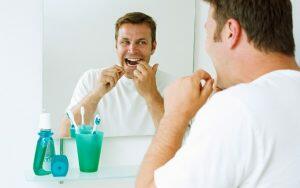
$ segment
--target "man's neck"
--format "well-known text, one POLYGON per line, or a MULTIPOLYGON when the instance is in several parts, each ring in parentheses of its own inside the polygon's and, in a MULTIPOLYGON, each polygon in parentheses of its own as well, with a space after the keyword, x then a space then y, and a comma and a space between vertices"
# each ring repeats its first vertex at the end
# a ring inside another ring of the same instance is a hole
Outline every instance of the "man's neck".
POLYGON ((237 82, 242 83, 247 83, 252 81, 262 76, 263 75, 276 70, 285 70, 283 69, 292 70, 296 70, 300 71, 300 69, 296 62, 294 57, 289 56, 277 53, 270 53, 268 54, 256 51, 251 54, 251 55, 244 59, 241 59, 238 63, 237 61, 236 66, 238 66, 237 73, 236 71, 237 82))

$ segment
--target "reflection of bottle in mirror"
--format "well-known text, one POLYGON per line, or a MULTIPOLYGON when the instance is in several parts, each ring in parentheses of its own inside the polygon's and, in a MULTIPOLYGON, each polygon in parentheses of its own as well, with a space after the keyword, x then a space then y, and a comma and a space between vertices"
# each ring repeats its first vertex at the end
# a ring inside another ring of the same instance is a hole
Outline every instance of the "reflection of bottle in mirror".
POLYGON ((39 128, 40 128, 39 136, 40 136, 37 142, 34 160, 33 167, 34 173, 37 175, 44 175, 51 174, 51 162, 52 158, 55 154, 54 142, 52 137, 53 133, 51 130, 50 119, 50 114, 48 113, 42 113, 40 116, 39 128))

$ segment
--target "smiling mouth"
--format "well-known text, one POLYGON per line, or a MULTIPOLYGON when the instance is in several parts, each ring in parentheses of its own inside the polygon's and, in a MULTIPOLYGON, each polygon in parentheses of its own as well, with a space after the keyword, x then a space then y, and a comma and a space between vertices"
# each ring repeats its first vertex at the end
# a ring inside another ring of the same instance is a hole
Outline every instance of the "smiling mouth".
POLYGON ((129 66, 136 66, 141 59, 137 58, 125 58, 125 63, 129 66))

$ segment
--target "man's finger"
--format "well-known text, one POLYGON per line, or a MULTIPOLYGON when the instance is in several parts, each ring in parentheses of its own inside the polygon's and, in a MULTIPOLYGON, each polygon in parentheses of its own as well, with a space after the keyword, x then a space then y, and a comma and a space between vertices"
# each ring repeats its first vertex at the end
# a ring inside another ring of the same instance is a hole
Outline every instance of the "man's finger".
POLYGON ((118 72, 120 72, 124 70, 122 66, 116 65, 115 65, 112 67, 118 70, 118 72))
POLYGON ((109 83, 110 87, 113 87, 115 84, 113 77, 107 76, 105 78, 105 82, 108 83, 109 83))
POLYGON ((206 81, 209 81, 207 80, 212 79, 210 75, 205 71, 201 69, 196 71, 192 74, 192 77, 197 80, 202 80, 202 79, 206 81))
POLYGON ((126 71, 118 69, 116 68, 114 68, 107 71, 118 73, 117 74, 119 75, 124 72, 126 71))
POLYGON ((125 73, 125 70, 124 72, 122 68, 122 71, 121 71, 117 69, 109 69, 111 70, 107 70, 107 72, 113 72, 117 78, 118 81, 125 73))
POLYGON ((126 73, 123 71, 121 72, 119 72, 119 79, 126 73))
POLYGON ((134 70, 133 74, 135 75, 133 76, 140 80, 141 79, 143 75, 142 74, 139 70, 135 69, 137 70, 134 70))
POLYGON ((214 80, 212 79, 211 79, 207 81, 201 90, 200 97, 204 99, 206 101, 211 94, 213 90, 213 84, 214 80))
POLYGON ((139 61, 139 65, 145 66, 143 67, 147 70, 151 69, 151 68, 148 63, 147 63, 144 61, 139 61))
POLYGON ((147 74, 147 70, 143 65, 139 64, 138 63, 136 70, 138 70, 138 71, 142 73, 140 74, 146 75, 147 74))
POLYGON ((140 79, 138 77, 134 76, 133 79, 134 83, 137 84, 138 84, 139 81, 140 83, 140 79))
POLYGON ((152 67, 152 70, 154 71, 155 75, 158 69, 159 64, 154 64, 152 67))
POLYGON ((119 74, 117 72, 113 71, 105 71, 107 72, 103 73, 104 76, 108 76, 113 78, 115 83, 116 82, 119 80, 119 74))

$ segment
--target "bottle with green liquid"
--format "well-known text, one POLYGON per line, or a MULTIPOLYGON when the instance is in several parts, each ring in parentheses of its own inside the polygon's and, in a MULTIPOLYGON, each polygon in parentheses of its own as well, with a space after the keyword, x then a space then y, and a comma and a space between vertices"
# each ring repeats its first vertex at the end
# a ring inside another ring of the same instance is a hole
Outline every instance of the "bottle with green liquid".
POLYGON ((33 170, 35 174, 40 176, 45 175, 51 174, 51 162, 52 158, 55 154, 54 142, 52 137, 53 133, 51 130, 50 118, 50 114, 48 113, 42 113, 40 117, 39 128, 40 126, 39 138, 37 142, 34 159, 33 166, 33 170))

